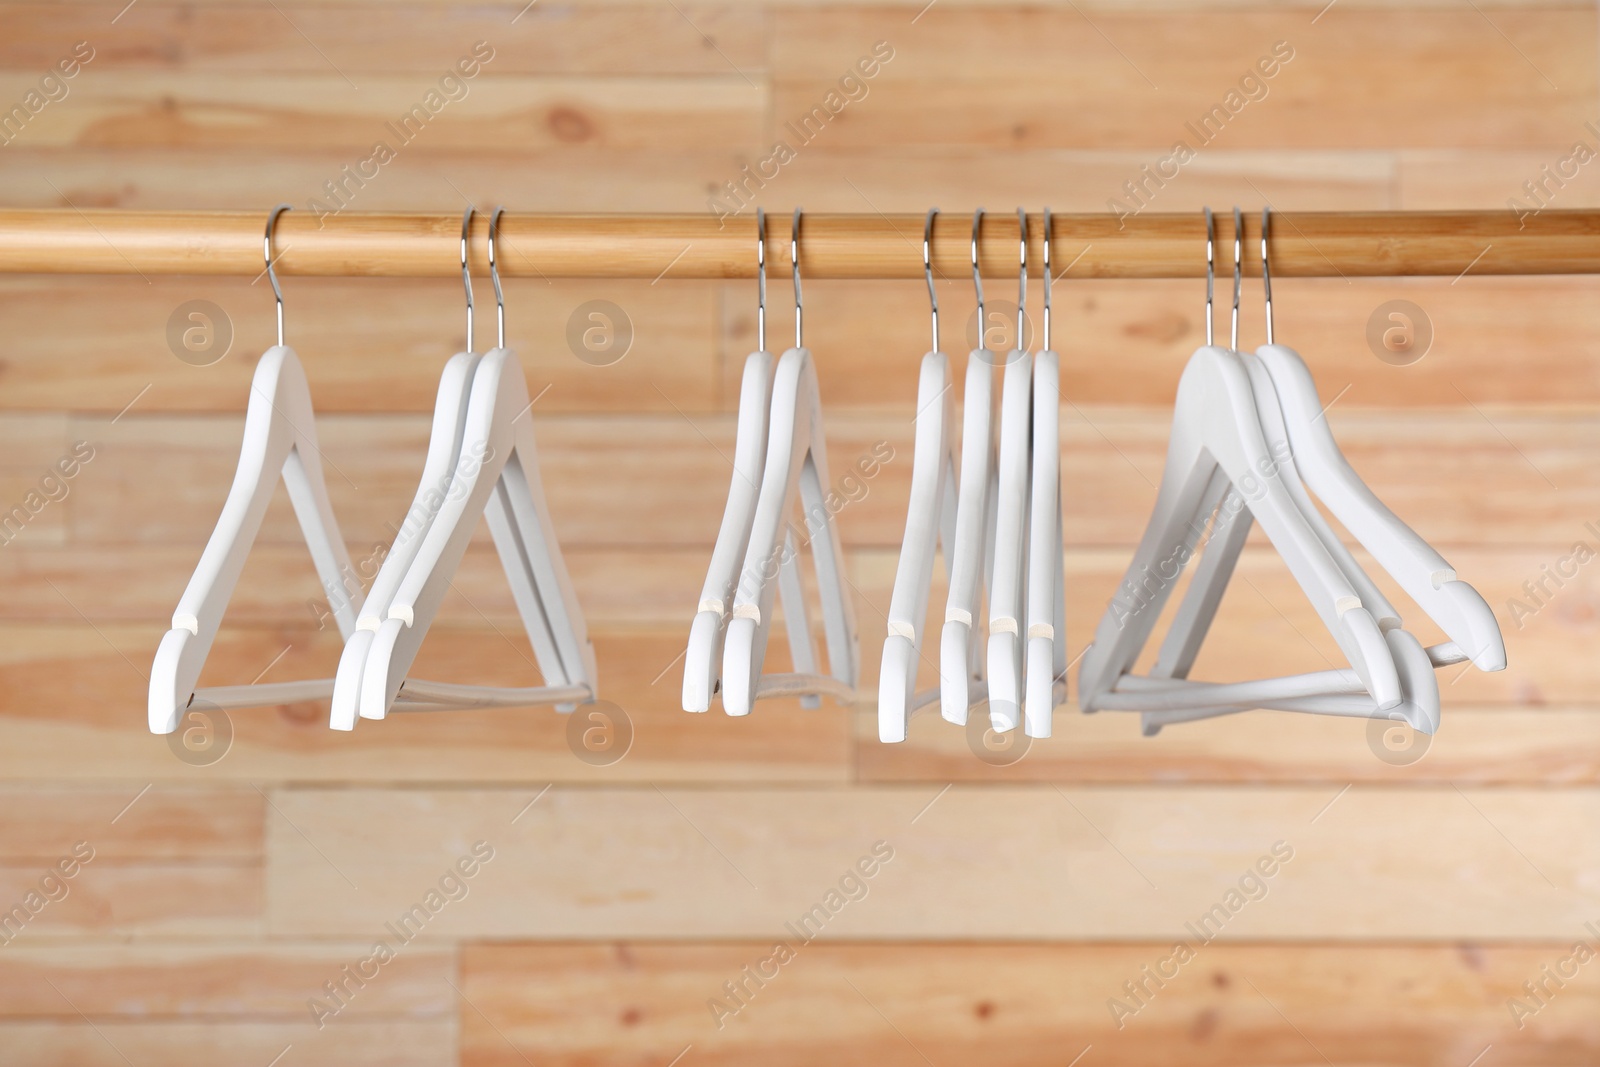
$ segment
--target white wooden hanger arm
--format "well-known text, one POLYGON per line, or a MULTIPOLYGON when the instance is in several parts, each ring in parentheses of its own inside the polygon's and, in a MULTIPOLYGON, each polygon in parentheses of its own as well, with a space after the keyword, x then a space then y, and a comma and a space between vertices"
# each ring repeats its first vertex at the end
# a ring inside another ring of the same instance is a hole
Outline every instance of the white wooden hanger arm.
POLYGON ((1308 369, 1297 353, 1282 345, 1265 345, 1256 351, 1275 383, 1302 472, 1312 490, 1450 638, 1470 653, 1477 668, 1488 671, 1503 669, 1506 663, 1503 636, 1489 606, 1471 586, 1458 580, 1451 565, 1382 503, 1351 468, 1332 437, 1308 369))
POLYGON ((685 655, 682 706, 688 712, 706 712, 718 687, 723 632, 739 579, 739 567, 744 560, 759 491, 766 453, 774 358, 769 352, 757 351, 747 357, 742 375, 731 480, 725 507, 690 633, 685 655))
POLYGON ((1056 352, 1046 349, 1033 359, 1031 470, 1027 572, 1024 677, 1024 715, 1026 736, 1037 738, 1051 737, 1054 704, 1065 696, 1064 570, 1060 490, 1059 359, 1056 352))
POLYGON ((1018 726, 1023 702, 1023 596, 1026 579, 1032 445, 1032 360, 1026 352, 1014 349, 1007 354, 1002 393, 998 470, 998 494, 993 571, 989 603, 987 666, 991 723, 998 733, 1018 726))
POLYGON ((999 372, 994 352, 979 347, 969 354, 964 383, 962 428, 953 549, 948 551, 950 580, 940 646, 941 714, 947 721, 965 725, 969 708, 986 698, 974 694, 983 680, 984 651, 972 636, 978 627, 992 542, 992 500, 994 493, 994 440, 991 426, 994 380, 999 372))
MULTIPOLYGON (((935 557, 946 510, 946 496, 955 489, 947 484, 953 461, 953 401, 948 357, 931 351, 922 360, 917 400, 911 486, 905 532, 898 560, 887 620, 887 631, 880 668, 878 706, 879 740, 886 743, 904 741, 915 698, 915 688, 935 557)), ((952 546, 945 542, 947 556, 952 546)))

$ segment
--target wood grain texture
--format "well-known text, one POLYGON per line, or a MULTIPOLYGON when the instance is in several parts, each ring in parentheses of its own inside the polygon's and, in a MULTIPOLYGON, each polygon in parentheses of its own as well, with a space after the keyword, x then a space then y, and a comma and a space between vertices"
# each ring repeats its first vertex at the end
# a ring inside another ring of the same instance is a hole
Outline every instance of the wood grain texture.
MULTIPOLYGON (((142 2, 116 20, 117 32, 89 34, 96 51, 89 70, 119 77, 131 71, 175 71, 216 74, 256 73, 278 77, 343 71, 350 75, 412 75, 422 88, 448 71, 477 40, 491 45, 494 55, 484 66, 484 73, 606 75, 625 70, 637 75, 725 75, 731 63, 754 77, 764 73, 763 14, 755 7, 731 5, 684 4, 679 12, 668 6, 529 8, 519 13, 520 5, 387 4, 380 12, 351 5, 304 7, 292 21, 268 5, 225 7, 142 2)), ((8 5, 8 25, 15 31, 0 49, 0 68, 22 71, 49 67, 95 26, 85 5, 25 3, 8 5)), ((106 5, 105 22, 118 13, 116 5, 106 5)))
POLYGON ((15 1063, 76 1064, 86 1067, 127 1067, 128 1063, 206 1064, 224 1061, 267 1064, 287 1051, 300 1063, 331 1067, 424 1067, 453 1062, 456 1050, 456 1027, 453 1021, 391 1021, 368 1023, 355 1020, 319 1031, 310 1023, 237 1021, 221 1022, 89 1022, 79 1021, 0 1022, 0 1051, 15 1063))
POLYGON ((275 936, 357 937, 410 910, 477 841, 495 850, 462 898, 433 908, 424 937, 766 939, 808 914, 880 840, 893 852, 857 904, 830 904, 818 925, 827 940, 1167 939, 1210 910, 1276 841, 1293 850, 1267 896, 1222 922, 1226 940, 1563 939, 1578 936, 1600 906, 1593 880, 1600 793, 1592 789, 1187 786, 1108 788, 1003 785, 939 787, 932 785, 722 790, 642 787, 478 790, 295 790, 278 793, 268 825, 268 924, 275 936))
POLYGON ((448 1020, 454 1016, 456 995, 449 985, 457 970, 454 950, 421 945, 407 946, 362 983, 350 979, 344 970, 372 956, 372 942, 272 942, 220 939, 205 943, 62 944, 44 948, 19 942, 0 955, 0 988, 6 992, 0 1007, 0 1029, 23 1020, 80 1023, 84 1016, 103 1022, 223 1022, 241 1017, 299 1025, 315 1020, 307 1002, 315 998, 338 1010, 321 1028, 324 1033, 381 1020, 448 1020), (344 983, 340 1005, 324 987, 327 982, 344 983))
POLYGON ((613 1064, 667 1060, 687 1046, 704 1062, 796 1064, 1065 1063, 1078 1055, 1110 1064, 1266 1065, 1315 1062, 1442 1067, 1469 1060, 1488 1046, 1508 1063, 1578 1065, 1590 1062, 1599 1046, 1592 984, 1573 983, 1521 1031, 1516 1030, 1504 1005, 1540 967, 1567 954, 1569 944, 1431 947, 1401 944, 1357 948, 1329 944, 1293 946, 1215 944, 1203 947, 1168 981, 1144 979, 1142 971, 1170 953, 1171 943, 1063 945, 805 945, 766 982, 742 977, 743 969, 771 956, 769 940, 717 945, 471 944, 463 952, 463 991, 483 1013, 463 1017, 462 1062, 476 1067, 509 1067, 528 1059, 550 1064, 613 1064), (713 999, 732 1005, 722 983, 744 981, 745 1007, 714 1022, 713 999), (1129 981, 1145 981, 1148 993, 1135 1013, 1113 1017, 1107 1002, 1140 1005, 1121 989, 1129 981))
POLYGON ((1203 155, 1213 141, 1230 148, 1300 146, 1349 148, 1448 147, 1545 147, 1578 136, 1597 92, 1591 45, 1596 29, 1593 13, 1545 9, 1504 13, 1494 21, 1470 10, 1354 9, 1312 23, 1298 8, 1250 12, 1174 11, 1159 18, 1033 9, 997 13, 957 8, 909 25, 899 8, 774 12, 773 87, 774 137, 782 137, 782 125, 807 113, 881 39, 895 51, 864 97, 852 102, 801 152, 895 144, 959 144, 975 150, 1018 145, 1062 147, 1151 147, 1152 164, 1181 139, 1203 155), (1239 83, 1280 40, 1292 58, 1242 92, 1239 83), (1237 94, 1221 121, 1197 136, 1185 127, 1224 103, 1230 90, 1237 94), (1440 74, 1428 79, 1395 79, 1392 72, 1408 65, 1440 74), (1390 41, 1392 51, 1371 48, 1374 39, 1390 41))

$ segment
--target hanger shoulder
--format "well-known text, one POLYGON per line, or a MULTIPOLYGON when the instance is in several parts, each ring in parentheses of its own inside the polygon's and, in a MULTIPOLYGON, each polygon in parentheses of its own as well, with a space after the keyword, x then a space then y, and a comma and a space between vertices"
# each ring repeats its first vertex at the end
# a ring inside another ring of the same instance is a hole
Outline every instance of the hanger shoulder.
POLYGON ((1358 540, 1455 642, 1467 650, 1480 670, 1499 670, 1505 667, 1504 640, 1491 608, 1469 584, 1459 581, 1449 563, 1376 497, 1349 465, 1331 434, 1307 366, 1297 353, 1283 345, 1265 345, 1256 353, 1271 375, 1284 409, 1288 432, 1308 484, 1358 540))

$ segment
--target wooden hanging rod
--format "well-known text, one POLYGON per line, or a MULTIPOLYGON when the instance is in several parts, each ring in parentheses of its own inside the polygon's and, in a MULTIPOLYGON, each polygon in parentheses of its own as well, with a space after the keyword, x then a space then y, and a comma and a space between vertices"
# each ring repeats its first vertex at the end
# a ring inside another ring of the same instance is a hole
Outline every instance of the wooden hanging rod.
MULTIPOLYGON (((1272 215, 1270 247, 1272 272, 1279 277, 1600 273, 1600 210, 1550 210, 1521 218, 1509 209, 1465 212, 1285 212, 1272 215)), ((262 240, 266 213, 48 209, 0 211, 0 273, 258 275, 262 270, 262 240)), ((500 229, 500 268, 505 277, 673 279, 754 278, 754 211, 720 220, 710 213, 607 215, 506 213, 500 229)), ((459 272, 459 215, 344 213, 323 219, 299 209, 282 215, 274 238, 280 275, 445 277, 459 272)), ((1054 214, 1053 271, 1074 278, 1201 277, 1204 273, 1204 226, 1201 213, 1131 215, 1054 214)), ((920 279, 923 216, 818 213, 804 215, 799 245, 803 279, 920 279)), ((969 278, 970 210, 940 213, 932 245, 934 268, 941 278, 969 278)), ((1016 213, 997 210, 985 214, 980 254, 985 277, 1014 277, 1018 262, 1016 213)), ((788 283, 791 216, 776 212, 767 217, 769 283, 788 283)), ((1232 210, 1216 215, 1216 265, 1219 279, 1232 276, 1232 210)), ((1245 271, 1258 276, 1260 214, 1245 215, 1245 271)), ((475 273, 486 271, 488 215, 475 216, 471 248, 475 273)), ((1029 279, 1041 276, 1042 214, 1030 214, 1029 279)))

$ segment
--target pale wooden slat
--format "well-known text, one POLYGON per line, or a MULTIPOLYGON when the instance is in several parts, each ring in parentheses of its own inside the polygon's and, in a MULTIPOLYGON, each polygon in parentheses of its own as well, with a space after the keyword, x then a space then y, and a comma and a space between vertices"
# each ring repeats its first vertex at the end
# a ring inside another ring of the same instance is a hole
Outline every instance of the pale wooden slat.
POLYGON ((1220 788, 898 787, 900 788, 695 790, 553 788, 529 808, 537 790, 455 791, 310 790, 278 792, 269 829, 268 904, 273 931, 286 936, 336 936, 370 929, 416 904, 443 869, 481 839, 496 849, 467 896, 431 917, 427 937, 654 938, 771 938, 816 904, 877 840, 895 849, 864 901, 840 909, 822 928, 826 939, 1166 939, 1209 910, 1276 841, 1295 850, 1265 899, 1226 920, 1225 939, 1560 939, 1572 937, 1600 904, 1592 876, 1600 859, 1600 793, 1592 789, 1220 788), (319 856, 335 856, 344 877, 319 856))
MULTIPOLYGON (((1170 137, 1165 130, 1145 145, 1082 148, 1000 144, 979 153, 942 143, 839 146, 826 135, 796 157, 767 181, 747 180, 738 166, 719 176, 710 190, 718 200, 702 206, 748 227, 759 204, 774 218, 786 215, 799 203, 809 211, 926 212, 931 205, 967 218, 978 205, 986 206, 998 225, 1014 224, 1016 205, 1037 212, 1045 205, 1057 212, 1107 212, 1110 197, 1123 194, 1123 183, 1141 178, 1141 169, 1171 151, 1170 137)), ((1381 210, 1391 206, 1396 157, 1392 151, 1299 149, 1274 146, 1210 149, 1150 200, 1148 211, 1200 213, 1202 207, 1259 202, 1264 192, 1280 210, 1381 210)))
MULTIPOLYGON (((1577 516, 1600 515, 1600 484, 1591 461, 1600 427, 1585 413, 1543 415, 1481 404, 1458 411, 1389 415, 1334 408, 1328 417, 1348 459, 1372 489, 1434 544, 1563 544, 1584 533, 1577 516), (1460 492, 1468 481, 1480 492, 1460 492)), ((727 495, 734 418, 675 413, 631 417, 623 434, 610 419, 557 416, 536 418, 543 482, 563 544, 710 546, 727 495)), ((236 465, 240 418, 139 417, 136 409, 113 424, 103 416, 75 420, 71 433, 95 444, 98 453, 74 481, 69 536, 75 544, 201 544, 213 526, 236 465), (150 491, 150 471, 164 471, 159 494, 150 491)), ((1070 487, 1064 520, 1070 545, 1133 545, 1144 528, 1164 460, 1171 415, 1160 410, 1069 407, 1063 413, 1063 483, 1070 487)), ((388 540, 414 495, 429 422, 424 415, 379 418, 333 416, 317 420, 330 494, 347 540, 368 544, 388 540)), ((857 495, 836 520, 847 544, 889 546, 901 543, 911 463, 911 420, 903 410, 891 415, 842 412, 827 418, 831 486, 857 495), (893 451, 861 493, 843 481, 850 467, 871 463, 893 451)), ((302 541, 285 496, 261 528, 262 543, 302 541)))
MULTIPOLYGON (((382 169, 381 180, 370 181, 351 210, 400 211, 425 207, 455 211, 465 194, 481 205, 504 204, 525 211, 703 211, 709 186, 733 179, 744 160, 735 146, 676 144, 660 151, 585 145, 583 151, 525 149, 516 143, 495 154, 471 145, 452 152, 449 176, 428 160, 403 156, 382 169)), ((340 150, 281 152, 238 147, 226 152, 178 146, 152 153, 144 148, 111 146, 31 148, 18 138, 0 156, 0 183, 8 190, 8 205, 38 207, 170 208, 176 202, 195 209, 232 210, 258 205, 264 218, 272 205, 288 197, 297 211, 316 210, 310 203, 352 158, 340 150), (208 174, 204 184, 192 181, 197 168, 208 174)))
POLYGON ((1579 1066, 1600 1054, 1593 984, 1572 982, 1520 1033, 1510 1025, 1507 998, 1526 996, 1520 984, 1571 950, 1567 942, 1486 947, 1205 945, 1159 989, 1140 972, 1171 953, 1170 942, 1129 945, 805 945, 761 987, 746 978, 750 1005, 717 1027, 707 1002, 773 951, 768 940, 723 945, 473 945, 463 950, 463 992, 482 1013, 462 1014, 462 1062, 469 1067, 514 1067, 526 1057, 542 1063, 599 1065, 668 1060, 687 1045, 696 1061, 719 1063, 898 1065, 964 1062, 1012 1064, 1091 1062, 1132 1066, 1157 1062, 1262 1067, 1287 1063, 1439 1067, 1468 1062, 1488 1046, 1505 1061, 1579 1066), (1144 980, 1154 996, 1118 1029, 1107 1006, 1125 982, 1144 980))
POLYGON ((153 787, 76 789, 56 786, 12 786, 0 793, 0 862, 16 867, 49 866, 68 853, 76 840, 88 841, 94 851, 93 863, 123 863, 152 860, 206 862, 260 860, 266 799, 256 790, 173 790, 153 787))
MULTIPOLYGON (((48 946, 52 941, 167 936, 187 939, 250 938, 265 933, 264 871, 259 861, 238 863, 142 862, 130 864, 103 861, 96 854, 67 884, 68 894, 46 904, 12 935, 8 945, 48 946)), ((30 892, 40 892, 46 871, 42 864, 0 868, 0 898, 9 912, 22 905, 30 892)))
POLYGON ((1217 104, 1278 40, 1290 41, 1296 55, 1268 84, 1268 94, 1231 118, 1213 140, 1230 148, 1281 146, 1363 148, 1454 146, 1539 146, 1564 142, 1580 128, 1596 91, 1592 12, 1541 10, 1505 13, 1491 24, 1474 11, 1352 9, 1312 25, 1299 10, 1242 13, 1176 12, 1156 18, 1134 13, 1071 17, 1045 10, 953 10, 909 26, 898 8, 853 11, 777 11, 771 59, 775 127, 806 114, 877 40, 887 40, 897 50, 863 98, 851 104, 810 144, 792 141, 800 153, 880 143, 1123 147, 1170 143, 1180 138, 1206 150, 1183 126, 1217 104), (1438 69, 1445 59, 1459 76, 1394 81, 1385 75, 1396 67, 1438 69), (1393 48, 1372 49, 1381 38, 1393 48))
POLYGON ((126 1067, 130 1063, 158 1063, 184 1067, 230 1062, 267 1064, 288 1050, 293 1063, 318 1067, 432 1067, 454 1061, 457 1029, 453 1021, 395 1021, 372 1023, 354 1021, 317 1031, 311 1023, 263 1022, 194 1023, 80 1022, 12 1022, 0 1024, 0 1052, 14 1063, 73 1064, 82 1067, 126 1067))
POLYGON ((312 1017, 306 1001, 315 997, 338 1012, 325 1026, 341 1029, 386 1016, 412 1020, 453 1018, 457 996, 447 983, 457 967, 453 950, 423 945, 401 945, 392 937, 393 958, 376 968, 365 962, 366 981, 357 983, 343 970, 347 965, 359 980, 361 963, 374 957, 373 941, 283 943, 219 939, 204 943, 69 944, 31 945, 24 938, 0 955, 0 1019, 81 1022, 80 1013, 100 1021, 223 1022, 245 1018, 302 1024, 312 1017), (323 985, 332 980, 349 994, 342 1008, 332 1000, 323 985))
MULTIPOLYGON (((1007 204, 1050 205, 1056 210, 1105 211, 1107 195, 1149 163, 1150 151, 996 150, 979 157, 936 147, 812 153, 782 172, 782 180, 740 194, 750 204, 727 225, 748 224, 758 201, 776 216, 798 203, 823 211, 924 211, 932 203, 954 212, 987 202, 994 211, 1007 204)), ((287 191, 298 191, 298 209, 350 160, 335 153, 298 151, 292 156, 240 146, 223 152, 176 147, 153 156, 144 150, 107 147, 28 148, 19 138, 0 157, 0 176, 15 207, 165 208, 178 200, 192 208, 231 209, 259 203, 264 211, 287 191), (209 178, 199 187, 189 180, 194 167, 204 167, 209 178)), ((458 170, 449 180, 480 204, 501 202, 521 210, 728 212, 741 206, 726 195, 725 182, 741 181, 748 154, 692 143, 661 151, 591 147, 580 153, 512 144, 493 154, 466 148, 450 157, 458 170), (710 194, 721 190, 722 207, 711 205, 710 194)), ((1390 209, 1395 165, 1390 151, 1218 150, 1162 193, 1162 210, 1198 212, 1203 205, 1258 200, 1252 181, 1284 209, 1390 209)), ((454 203, 456 194, 432 167, 410 166, 401 158, 360 191, 360 210, 393 211, 454 203)), ((1463 206, 1500 207, 1500 200, 1463 206)))
MULTIPOLYGON (((760 10, 737 6, 684 5, 682 13, 667 7, 528 9, 518 17, 518 7, 390 4, 379 19, 356 7, 306 7, 291 21, 267 6, 232 9, 143 2, 116 19, 116 32, 90 36, 96 54, 85 69, 105 78, 137 70, 182 70, 220 73, 323 74, 341 70, 352 77, 374 73, 410 75, 422 93, 482 41, 494 50, 482 70, 499 74, 612 74, 622 69, 641 74, 727 74, 730 62, 756 78, 764 60, 760 10)), ((24 3, 8 7, 9 38, 0 52, 0 68, 23 71, 48 68, 85 38, 85 13, 67 5, 24 3)), ((107 23, 118 12, 108 6, 107 23)))
MULTIPOLYGON (((73 105, 42 110, 14 140, 34 148, 65 145, 149 148, 251 146, 279 151, 335 150, 352 166, 373 156, 373 143, 381 141, 398 157, 434 157, 508 141, 527 147, 602 145, 614 148, 673 149, 691 138, 707 144, 754 149, 765 97, 761 87, 733 73, 688 77, 600 78, 500 75, 491 65, 473 81, 467 96, 444 106, 408 138, 392 128, 436 86, 409 75, 364 75, 356 82, 330 71, 287 78, 258 74, 220 79, 200 73, 125 71, 103 81, 81 76, 69 98, 73 105)), ((35 85, 37 74, 0 73, 0 90, 6 99, 19 98, 35 85)), ((323 195, 320 182, 291 199, 323 195)), ((337 169, 323 179, 338 180, 337 169)))
POLYGON ((1405 208, 1450 209, 1504 209, 1512 213, 1545 207, 1573 208, 1600 203, 1600 171, 1581 162, 1582 154, 1573 155, 1579 142, 1593 152, 1600 143, 1600 137, 1584 125, 1538 149, 1498 150, 1493 147, 1471 151, 1444 149, 1402 151, 1398 155, 1396 172, 1398 205, 1405 208), (1527 182, 1535 183, 1538 197, 1524 187, 1527 182))
MULTIPOLYGON (((200 411, 243 412, 259 354, 276 341, 272 293, 247 279, 133 279, 17 277, 0 280, 0 327, 12 339, 3 404, 11 408, 105 412, 200 411), (216 339, 232 334, 230 348, 192 353, 169 335, 176 314, 180 333, 195 323, 179 312, 192 301, 209 301, 200 324, 216 339), (75 323, 71 332, 58 329, 64 319, 75 323)), ((517 350, 541 414, 564 411, 706 411, 718 408, 718 290, 709 286, 653 287, 647 282, 597 283, 505 279, 507 343, 517 350), (632 348, 594 351, 583 344, 583 332, 597 326, 586 306, 598 299, 615 306, 598 325, 632 331, 632 348)), ((318 414, 352 410, 432 412, 442 366, 464 343, 464 296, 460 281, 308 279, 285 281, 286 340, 303 359, 318 414)), ((479 350, 496 340, 493 287, 481 276, 475 286, 479 350)))

